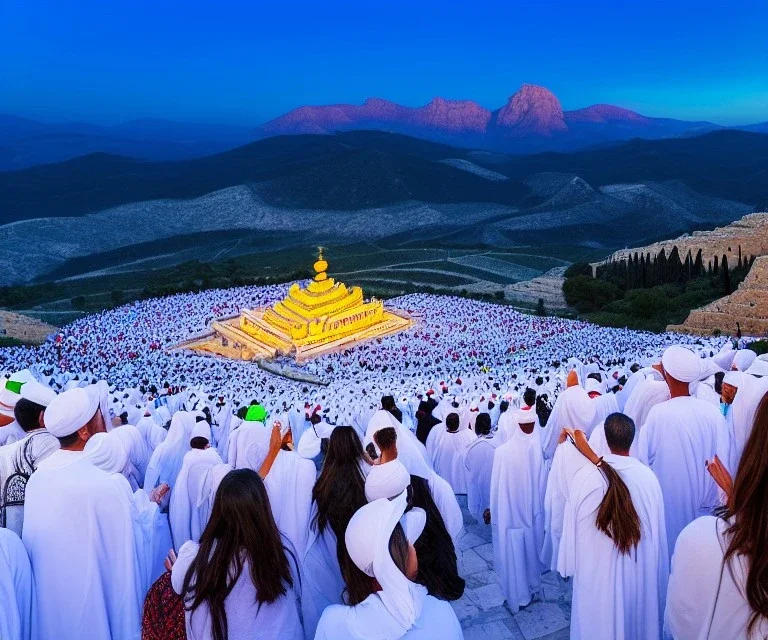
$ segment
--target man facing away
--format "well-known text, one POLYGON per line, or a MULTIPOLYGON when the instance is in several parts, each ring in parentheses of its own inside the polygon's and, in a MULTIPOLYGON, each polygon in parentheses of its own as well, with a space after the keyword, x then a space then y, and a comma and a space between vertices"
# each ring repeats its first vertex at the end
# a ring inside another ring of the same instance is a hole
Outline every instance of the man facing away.
POLYGON ((105 424, 96 399, 83 389, 75 388, 63 393, 51 402, 45 413, 45 423, 49 432, 58 438, 61 448, 43 461, 27 484, 23 541, 31 561, 38 601, 38 627, 40 640, 121 639, 139 639, 141 603, 146 594, 138 593, 136 545, 129 500, 107 473, 92 464, 84 452, 85 443, 95 434, 105 431, 105 424))

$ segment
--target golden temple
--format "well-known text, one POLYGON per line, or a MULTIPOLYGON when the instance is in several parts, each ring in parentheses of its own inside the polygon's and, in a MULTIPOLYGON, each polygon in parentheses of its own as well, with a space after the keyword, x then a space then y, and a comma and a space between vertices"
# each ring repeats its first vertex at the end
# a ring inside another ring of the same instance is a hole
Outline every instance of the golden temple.
POLYGON ((297 363, 328 352, 350 347, 358 343, 401 331, 412 325, 412 320, 404 314, 384 308, 383 302, 374 298, 366 302, 359 286, 348 288, 327 275, 328 264, 320 247, 317 261, 313 264, 315 276, 305 288, 296 283, 291 285, 286 297, 265 309, 243 309, 239 316, 214 321, 207 334, 181 344, 177 347, 245 360, 271 359, 280 356, 294 356, 297 363))

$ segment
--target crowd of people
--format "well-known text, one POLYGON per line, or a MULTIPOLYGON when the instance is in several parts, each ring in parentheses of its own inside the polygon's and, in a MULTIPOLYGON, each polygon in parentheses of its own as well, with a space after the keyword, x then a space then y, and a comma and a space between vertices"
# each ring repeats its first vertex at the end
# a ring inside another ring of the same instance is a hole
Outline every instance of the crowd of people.
POLYGON ((576 321, 526 316, 506 307, 455 298, 413 294, 392 302, 418 320, 414 329, 310 361, 305 368, 328 381, 327 387, 287 380, 245 363, 176 352, 172 346, 202 331, 212 319, 270 303, 284 295, 284 286, 201 292, 139 302, 76 321, 40 347, 0 350, 0 638, 225 639, 257 638, 414 640, 463 637, 452 604, 466 589, 461 546, 465 520, 456 495, 466 495, 469 517, 492 530, 493 566, 508 607, 513 613, 541 597, 543 573, 552 571, 574 582, 570 628, 572 638, 765 638, 768 633, 768 359, 730 341, 602 328, 576 321))

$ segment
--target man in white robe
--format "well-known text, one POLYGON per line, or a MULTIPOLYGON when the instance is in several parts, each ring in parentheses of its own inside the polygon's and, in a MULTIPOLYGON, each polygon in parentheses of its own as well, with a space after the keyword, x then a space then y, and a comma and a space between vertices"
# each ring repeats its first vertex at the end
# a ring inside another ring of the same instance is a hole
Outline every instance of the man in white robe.
POLYGON ((209 518, 212 505, 211 497, 205 489, 206 478, 212 467, 223 463, 216 448, 211 446, 211 429, 206 421, 202 420, 197 422, 192 431, 190 439, 191 449, 185 454, 182 466, 171 494, 169 509, 169 518, 174 548, 178 551, 184 543, 190 540, 198 542, 209 518))
POLYGON ((43 427, 45 409, 56 395, 50 388, 31 380, 22 387, 21 397, 13 408, 16 421, 25 434, 20 440, 0 448, 0 527, 7 527, 22 536, 26 484, 36 470, 41 462, 59 448, 59 441, 43 427))
POLYGON ((469 511, 478 522, 483 522, 483 514, 490 506, 490 492, 494 455, 499 443, 494 435, 490 433, 491 417, 486 413, 481 413, 478 417, 475 424, 476 439, 468 445, 464 456, 466 473, 467 495, 467 506, 469 511))
POLYGON ((432 429, 427 440, 427 454, 435 471, 450 484, 455 494, 467 494, 467 489, 464 462, 464 456, 467 446, 475 440, 476 436, 473 430, 461 425, 461 420, 458 413, 449 413, 445 420, 445 429, 440 429, 439 425, 432 429))
POLYGON ((81 388, 74 388, 58 396, 46 410, 45 423, 50 433, 59 438, 61 449, 43 461, 27 485, 23 542, 28 552, 34 574, 38 605, 39 637, 43 640, 81 640, 85 632, 94 638, 118 638, 131 640, 139 638, 143 594, 137 593, 138 565, 130 502, 109 475, 91 463, 84 452, 85 443, 94 434, 106 430, 97 402, 81 388))
POLYGON ((32 569, 24 546, 16 534, 8 529, 0 528, 0 638, 12 640, 33 640, 37 638, 37 622, 36 601, 32 569))
POLYGON ((515 433, 507 442, 495 450, 491 483, 491 522, 493 530, 494 567, 498 575, 509 607, 514 612, 530 603, 532 595, 540 591, 542 566, 539 555, 544 539, 544 496, 546 488, 546 470, 538 432, 535 427, 534 412, 530 411, 516 411, 519 433, 515 433))
POLYGON ((651 468, 659 480, 663 493, 669 556, 674 549, 675 540, 684 527, 699 516, 708 514, 719 505, 717 487, 705 467, 705 461, 710 460, 716 455, 724 462, 729 460, 730 444, 726 423, 720 411, 710 403, 690 396, 689 384, 701 378, 702 359, 685 347, 673 346, 665 350, 662 359, 663 372, 670 390, 671 399, 657 405, 650 411, 640 432, 639 459, 651 468))
POLYGON ((14 409, 16 404, 21 397, 21 391, 25 384, 34 380, 30 371, 26 369, 15 373, 7 380, 0 380, 0 446, 12 444, 25 437, 25 432, 15 420, 14 409))
MULTIPOLYGON (((603 463, 586 443, 583 433, 574 433, 577 447, 591 463, 570 479, 568 486, 573 513, 572 525, 575 544, 574 584, 571 617, 571 638, 614 638, 618 640, 656 640, 661 634, 669 569, 663 499, 659 483, 651 470, 628 454, 635 432, 634 423, 623 414, 615 413, 605 420, 606 437, 611 454, 603 456, 603 463), (621 553, 612 539, 596 526, 596 517, 608 487, 605 477, 595 462, 608 465, 617 473, 627 488, 640 524, 640 542, 627 553, 621 553)), ((568 440, 560 446, 574 448, 568 440)))

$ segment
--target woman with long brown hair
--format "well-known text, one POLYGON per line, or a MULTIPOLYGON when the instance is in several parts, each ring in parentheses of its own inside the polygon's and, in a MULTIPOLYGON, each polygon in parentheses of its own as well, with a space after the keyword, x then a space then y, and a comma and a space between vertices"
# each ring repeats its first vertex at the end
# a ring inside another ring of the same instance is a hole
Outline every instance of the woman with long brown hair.
POLYGON ((300 640, 303 636, 298 607, 299 578, 296 559, 289 542, 279 532, 275 524, 266 490, 260 476, 249 468, 230 471, 223 479, 217 491, 209 522, 202 534, 199 543, 188 542, 182 546, 173 566, 171 578, 174 590, 182 596, 185 605, 187 640, 237 640, 251 638, 289 640, 300 640))
POLYGON ((567 441, 559 445, 567 469, 563 474, 567 488, 569 513, 560 552, 573 554, 571 566, 574 578, 571 618, 571 638, 657 639, 661 636, 668 569, 668 556, 662 492, 659 482, 651 470, 628 454, 635 436, 635 423, 625 414, 613 413, 605 419, 605 436, 610 453, 600 458, 592 451, 582 431, 568 431, 574 446, 567 441))
POLYGON ((371 466, 355 428, 348 426, 334 427, 329 439, 328 447, 321 472, 314 486, 308 548, 303 562, 302 607, 306 639, 314 638, 315 629, 324 609, 330 604, 342 604, 347 584, 353 583, 360 572, 349 557, 344 541, 344 533, 350 520, 357 510, 367 503, 365 492, 365 473, 371 466))
POLYGON ((763 640, 768 637, 768 393, 765 393, 756 411, 750 435, 746 442, 736 475, 732 481, 719 459, 707 463, 707 468, 727 495, 727 504, 717 516, 704 516, 690 523, 678 536, 672 561, 665 619, 667 630, 677 640, 719 638, 763 640))

